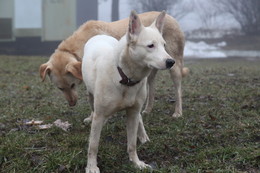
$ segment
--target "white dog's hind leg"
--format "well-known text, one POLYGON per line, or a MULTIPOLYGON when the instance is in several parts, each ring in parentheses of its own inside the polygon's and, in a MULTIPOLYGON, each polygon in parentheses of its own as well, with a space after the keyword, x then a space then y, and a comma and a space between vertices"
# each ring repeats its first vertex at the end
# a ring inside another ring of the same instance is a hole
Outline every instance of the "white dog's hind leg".
POLYGON ((174 83, 175 89, 175 94, 176 100, 175 107, 175 111, 173 115, 173 117, 181 117, 182 115, 182 92, 181 88, 182 76, 182 72, 181 70, 182 66, 180 64, 176 63, 175 64, 170 70, 171 77, 174 83))
POLYGON ((97 166, 97 156, 99 143, 101 131, 104 123, 105 122, 105 118, 103 116, 97 115, 96 116, 95 112, 94 112, 92 120, 91 129, 89 140, 88 155, 88 160, 86 170, 85 168, 86 173, 100 173, 100 171, 98 167, 97 166))
POLYGON ((147 134, 143 123, 142 116, 140 115, 139 123, 138 126, 138 130, 137 135, 141 143, 143 144, 149 141, 150 141, 150 140, 147 134))
POLYGON ((129 155, 130 161, 132 161, 134 163, 136 167, 140 169, 147 168, 151 168, 151 166, 147 164, 146 164, 142 161, 140 161, 138 156, 137 153, 136 149, 137 135, 138 126, 140 118, 140 113, 134 109, 128 109, 127 112, 127 142, 128 146, 127 148, 129 155))

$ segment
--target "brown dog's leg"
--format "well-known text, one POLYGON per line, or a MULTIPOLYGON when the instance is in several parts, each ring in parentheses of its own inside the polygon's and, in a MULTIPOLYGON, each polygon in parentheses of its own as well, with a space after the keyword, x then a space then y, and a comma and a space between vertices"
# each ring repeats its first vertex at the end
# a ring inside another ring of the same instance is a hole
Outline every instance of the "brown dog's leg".
POLYGON ((90 116, 86 118, 85 118, 83 122, 86 123, 90 123, 92 121, 94 109, 94 98, 92 94, 90 92, 89 94, 89 103, 92 111, 90 116))
POLYGON ((146 114, 150 113, 153 107, 154 99, 154 93, 155 87, 154 89, 155 77, 156 75, 158 70, 154 70, 156 69, 152 70, 149 76, 148 75, 147 87, 148 95, 147 93, 146 105, 144 111, 141 113, 146 114))
POLYGON ((138 128, 137 136, 141 143, 143 144, 151 140, 149 138, 144 127, 143 120, 142 121, 142 116, 140 115, 139 123, 138 128))
POLYGON ((175 63, 175 64, 170 70, 171 77, 174 83, 175 91, 176 102, 175 103, 175 111, 173 115, 171 116, 175 117, 179 117, 182 116, 182 91, 181 87, 182 79, 182 64, 178 62, 175 63))

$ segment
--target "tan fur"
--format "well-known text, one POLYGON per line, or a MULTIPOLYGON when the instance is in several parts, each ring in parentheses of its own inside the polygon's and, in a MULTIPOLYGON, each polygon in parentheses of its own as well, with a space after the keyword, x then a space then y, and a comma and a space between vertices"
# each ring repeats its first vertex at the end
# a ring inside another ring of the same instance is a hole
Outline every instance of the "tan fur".
MULTIPOLYGON (((40 68, 40 74, 43 81, 46 75, 49 74, 56 77, 52 81, 57 87, 68 88, 70 87, 66 85, 71 85, 71 81, 65 81, 67 78, 63 76, 70 74, 66 69, 67 64, 71 62, 80 61, 83 55, 84 44, 92 37, 99 34, 106 34, 119 39, 126 33, 129 20, 125 19, 109 23, 101 21, 89 21, 85 23, 76 31, 69 37, 66 40, 62 41, 56 50, 51 56, 48 62, 47 61, 47 66, 43 64, 40 68), (43 73, 45 72, 42 67, 48 67, 48 73, 43 73)), ((182 116, 181 85, 181 81, 183 76, 187 75, 188 70, 183 69, 183 60, 184 40, 184 36, 177 22, 174 18, 169 15, 166 15, 166 19, 163 30, 163 36, 166 42, 166 51, 174 58, 176 62, 174 66, 170 71, 171 76, 174 82, 176 89, 176 101, 174 117, 182 116)), ((154 78, 156 73, 156 69, 148 79, 149 91, 147 104, 144 112, 149 113, 152 108, 154 97, 154 90, 153 86, 154 78)), ((149 26, 156 18, 159 14, 159 12, 148 12, 139 14, 140 19, 144 26, 149 26)), ((75 77, 80 79, 80 74, 75 77)), ((63 92, 67 98, 71 96, 66 96, 66 93, 63 92)), ((74 103, 70 105, 75 105, 74 103)), ((72 100, 68 100, 69 102, 72 100)))

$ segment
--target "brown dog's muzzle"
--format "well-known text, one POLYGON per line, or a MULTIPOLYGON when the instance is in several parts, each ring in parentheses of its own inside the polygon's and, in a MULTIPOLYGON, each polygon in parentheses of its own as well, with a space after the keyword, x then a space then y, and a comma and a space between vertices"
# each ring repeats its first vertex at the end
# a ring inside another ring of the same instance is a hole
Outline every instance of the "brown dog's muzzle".
POLYGON ((78 97, 77 96, 77 92, 75 91, 69 90, 71 91, 63 92, 67 101, 68 101, 69 106, 75 106, 77 102, 78 97))
POLYGON ((73 101, 75 100, 71 100, 69 101, 68 102, 70 107, 71 105, 71 107, 76 105, 77 101, 78 100, 73 101))

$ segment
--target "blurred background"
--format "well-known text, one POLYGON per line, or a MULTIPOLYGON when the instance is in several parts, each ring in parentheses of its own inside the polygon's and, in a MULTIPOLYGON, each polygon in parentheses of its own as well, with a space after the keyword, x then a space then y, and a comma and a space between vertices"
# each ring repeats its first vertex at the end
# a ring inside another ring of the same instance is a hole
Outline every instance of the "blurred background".
POLYGON ((89 20, 101 20, 109 22, 129 17, 130 10, 134 9, 139 13, 155 10, 158 11, 166 10, 166 12, 176 18, 185 34, 186 40, 185 53, 185 57, 192 57, 205 58, 216 57, 220 58, 241 56, 249 58, 260 57, 260 0, 195 0, 0 0, 0 54, 25 55, 50 55, 55 49, 61 41, 71 35, 80 25, 89 20))

